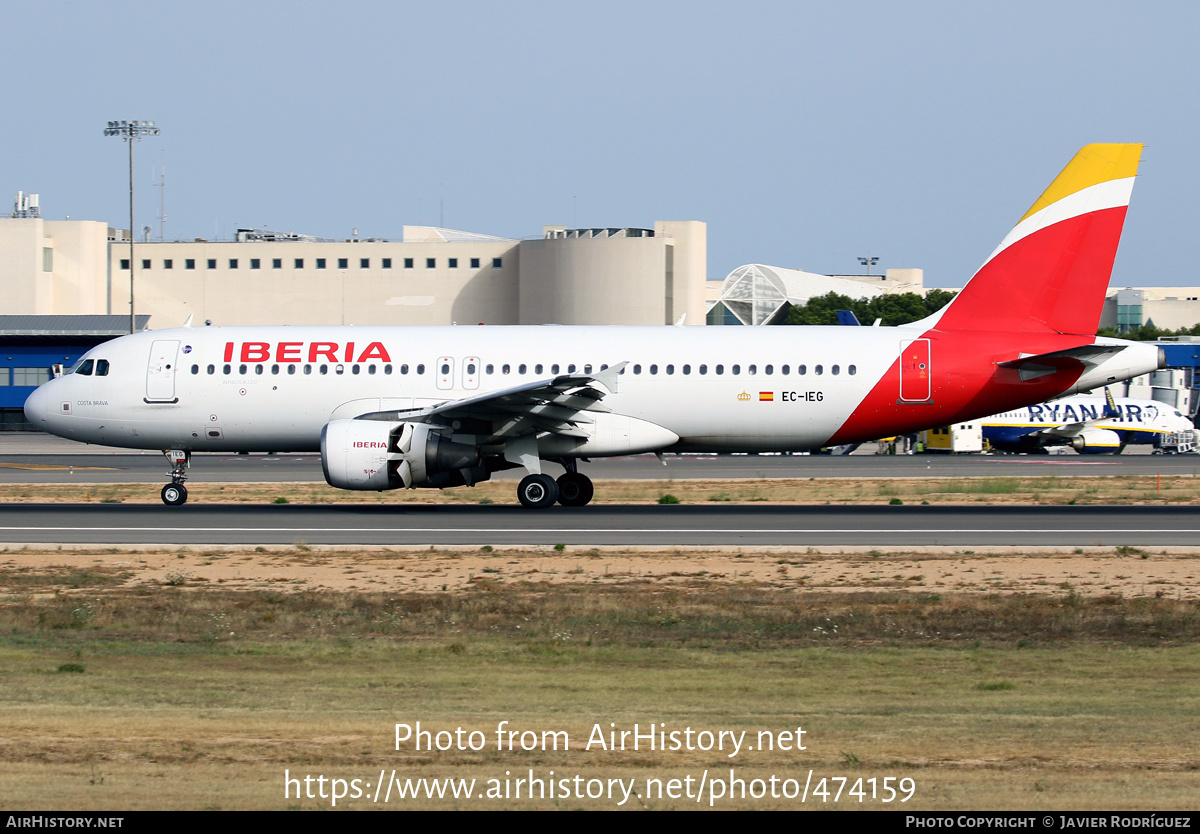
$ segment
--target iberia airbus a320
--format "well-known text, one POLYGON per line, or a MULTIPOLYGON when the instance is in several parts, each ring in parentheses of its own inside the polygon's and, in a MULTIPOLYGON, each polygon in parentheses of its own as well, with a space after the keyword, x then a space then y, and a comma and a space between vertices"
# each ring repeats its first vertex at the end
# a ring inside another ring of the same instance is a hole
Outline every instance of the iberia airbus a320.
POLYGON ((897 435, 994 414, 1150 372, 1163 365, 1158 348, 1095 335, 1141 152, 1138 144, 1094 144, 1081 149, 948 306, 922 321, 899 327, 341 327, 189 327, 136 333, 95 347, 68 373, 37 388, 24 406, 29 421, 51 433, 89 443, 164 451, 173 465, 161 499, 181 506, 192 451, 317 451, 328 483, 342 489, 369 490, 474 485, 499 470, 524 467, 517 498, 526 507, 583 506, 593 498, 592 481, 577 468, 590 458, 652 452, 738 452, 804 450, 897 435), (547 460, 566 469, 557 480, 542 470, 547 460))

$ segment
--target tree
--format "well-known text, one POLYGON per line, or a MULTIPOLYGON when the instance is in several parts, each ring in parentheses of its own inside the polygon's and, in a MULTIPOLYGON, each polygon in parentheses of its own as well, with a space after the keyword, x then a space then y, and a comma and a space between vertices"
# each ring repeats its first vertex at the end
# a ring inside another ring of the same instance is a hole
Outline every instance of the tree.
POLYGON ((835 292, 812 298, 804 306, 791 306, 783 324, 794 325, 837 325, 837 310, 851 310, 863 325, 873 324, 876 319, 882 319, 883 326, 897 326, 920 320, 941 309, 955 296, 955 292, 934 288, 923 298, 917 293, 887 294, 870 299, 857 300, 835 292))

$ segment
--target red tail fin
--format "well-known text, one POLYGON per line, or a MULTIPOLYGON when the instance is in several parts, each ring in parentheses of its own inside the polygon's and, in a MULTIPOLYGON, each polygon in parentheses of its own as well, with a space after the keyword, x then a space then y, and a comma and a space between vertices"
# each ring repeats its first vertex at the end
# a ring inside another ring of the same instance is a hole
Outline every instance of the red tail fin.
POLYGON ((1142 149, 1141 144, 1092 144, 1081 149, 1008 235, 961 292, 930 324, 940 330, 965 329, 1022 332, 1050 332, 1095 336, 1142 149))

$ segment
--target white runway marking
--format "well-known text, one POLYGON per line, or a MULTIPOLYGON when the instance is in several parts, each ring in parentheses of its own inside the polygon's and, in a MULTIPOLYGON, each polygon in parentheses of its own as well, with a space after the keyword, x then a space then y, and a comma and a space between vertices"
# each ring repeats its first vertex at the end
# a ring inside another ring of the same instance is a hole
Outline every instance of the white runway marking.
MULTIPOLYGON (((508 534, 524 533, 535 534, 565 533, 612 534, 616 533, 635 534, 659 533, 664 534, 788 534, 842 534, 846 535, 890 533, 904 534, 991 533, 1010 533, 1018 535, 1041 534, 1085 534, 1200 533, 1200 528, 1024 528, 1017 530, 1009 528, 862 528, 855 530, 836 528, 578 528, 574 527, 530 528, 438 527, 433 528, 415 527, 188 527, 172 526, 166 529, 173 533, 193 532, 212 533, 457 533, 470 534, 485 533, 508 534)), ((2 526, 0 532, 149 532, 146 527, 124 526, 51 527, 46 526, 2 526)))

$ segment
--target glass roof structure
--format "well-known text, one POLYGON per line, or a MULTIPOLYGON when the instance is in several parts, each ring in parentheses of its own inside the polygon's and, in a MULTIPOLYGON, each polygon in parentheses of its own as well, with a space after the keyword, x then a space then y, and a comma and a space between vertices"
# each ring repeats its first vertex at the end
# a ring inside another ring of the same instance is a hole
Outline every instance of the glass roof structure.
POLYGON ((718 300, 708 313, 708 324, 756 325, 771 324, 784 317, 790 305, 802 305, 812 298, 834 292, 857 299, 870 299, 885 293, 882 289, 854 280, 759 264, 750 264, 736 268, 726 277, 718 300))

